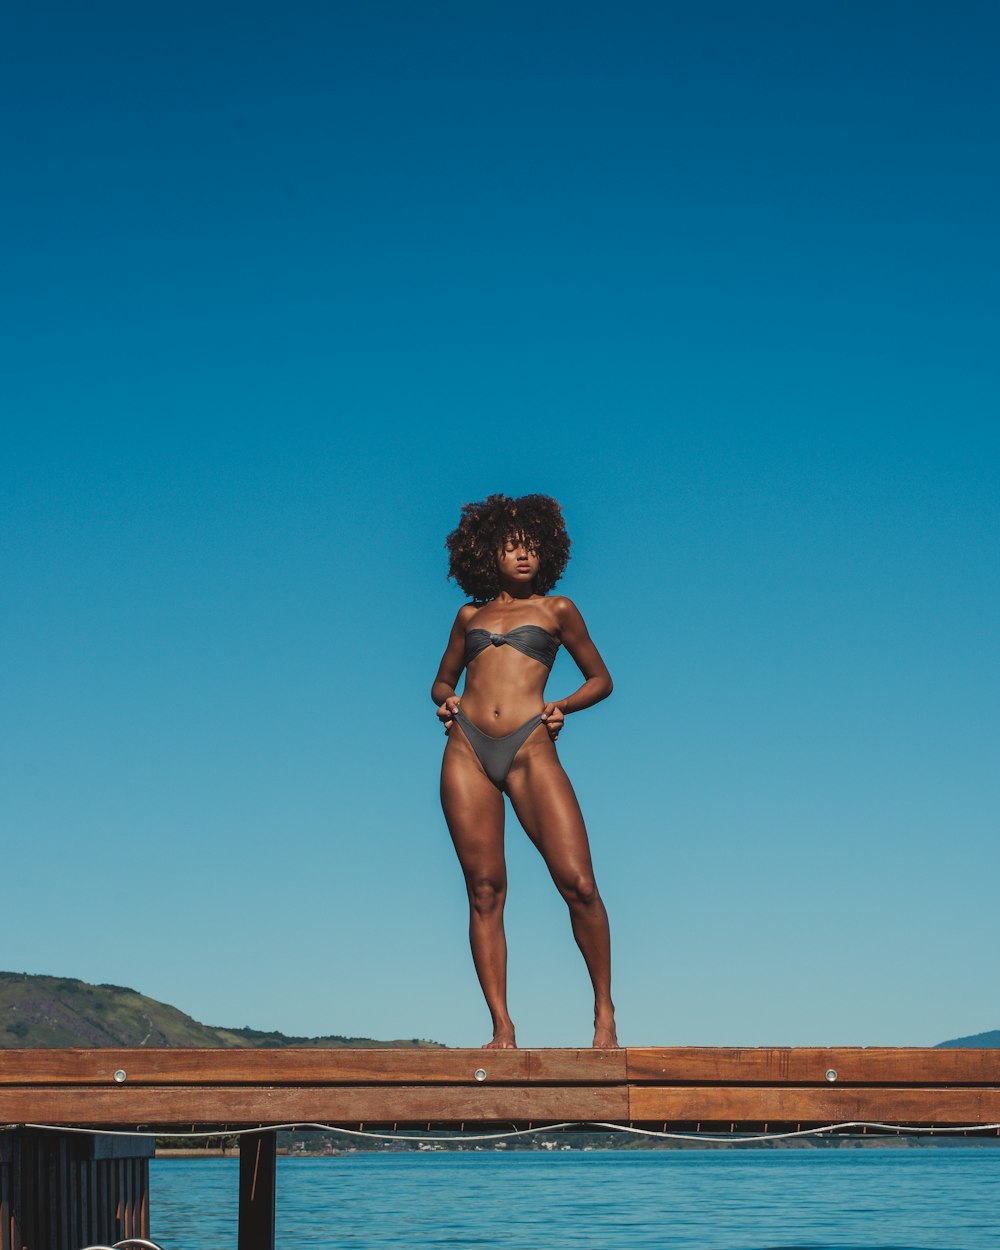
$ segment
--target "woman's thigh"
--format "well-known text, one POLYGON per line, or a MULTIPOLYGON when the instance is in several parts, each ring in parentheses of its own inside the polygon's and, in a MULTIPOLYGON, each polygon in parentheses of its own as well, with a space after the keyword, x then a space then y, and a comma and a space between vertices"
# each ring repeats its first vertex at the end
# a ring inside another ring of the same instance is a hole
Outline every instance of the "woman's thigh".
POLYGON ((445 749, 441 775, 441 802, 447 824, 460 861, 467 878, 486 876, 500 880, 505 877, 504 860, 504 811, 503 796, 486 776, 479 761, 461 730, 457 726, 452 729, 445 749))
MULTIPOLYGON (((515 761, 508 778, 508 791, 516 816, 530 839, 541 853, 557 885, 569 889, 593 875, 590 849, 584 820, 572 785, 557 756, 554 745, 547 739, 533 743, 515 761)), ((537 733, 546 733, 543 726, 537 733)))

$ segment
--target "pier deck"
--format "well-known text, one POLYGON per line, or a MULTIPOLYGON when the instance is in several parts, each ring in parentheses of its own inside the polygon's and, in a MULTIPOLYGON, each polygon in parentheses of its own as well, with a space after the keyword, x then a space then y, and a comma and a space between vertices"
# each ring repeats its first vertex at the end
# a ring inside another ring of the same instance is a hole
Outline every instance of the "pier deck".
POLYGON ((363 1049, 233 1050, 140 1049, 14 1050, 0 1052, 0 1123, 159 1129, 241 1127, 314 1120, 339 1126, 454 1127, 493 1124, 525 1126, 560 1121, 604 1121, 636 1126, 691 1125, 747 1129, 777 1124, 811 1126, 854 1119, 929 1126, 1000 1123, 1000 1049, 790 1048, 676 1048, 630 1047, 616 1051, 525 1049, 512 1051, 363 1049))
POLYGON ((107 1136, 76 1160, 71 1129, 133 1132, 250 1130, 241 1137, 239 1250, 274 1250, 276 1125, 316 1123, 363 1130, 528 1128, 570 1122, 698 1133, 794 1130, 861 1122, 929 1129, 955 1127, 1000 1133, 1000 1049, 784 1048, 686 1048, 629 1047, 621 1050, 260 1050, 100 1049, 0 1051, 0 1149, 0 1250, 80 1250, 70 1229, 108 1227, 123 1235, 122 1211, 138 1220, 132 1235, 148 1236, 148 1162, 139 1156, 153 1147, 135 1142, 130 1172, 107 1136), (110 1158, 104 1181, 89 1160, 110 1158))

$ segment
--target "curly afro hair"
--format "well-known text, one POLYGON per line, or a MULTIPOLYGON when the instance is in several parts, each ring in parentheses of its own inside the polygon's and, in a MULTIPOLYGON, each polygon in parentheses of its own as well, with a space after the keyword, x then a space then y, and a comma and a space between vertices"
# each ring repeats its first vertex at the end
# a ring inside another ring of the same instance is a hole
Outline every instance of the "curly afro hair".
POLYGON ((536 548, 539 558, 539 570, 533 587, 536 593, 547 594, 562 576, 569 558, 570 543, 560 505, 550 496, 533 494, 514 499, 496 493, 483 501, 463 504, 460 524, 447 537, 446 544, 449 554, 449 575, 475 602, 485 602, 496 597, 500 589, 496 557, 506 541, 513 537, 522 537, 536 548))

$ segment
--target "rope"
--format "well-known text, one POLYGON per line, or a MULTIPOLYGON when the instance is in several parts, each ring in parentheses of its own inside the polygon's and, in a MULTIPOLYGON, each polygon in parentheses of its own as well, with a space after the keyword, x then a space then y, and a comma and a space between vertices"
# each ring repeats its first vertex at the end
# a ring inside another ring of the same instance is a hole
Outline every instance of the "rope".
POLYGON ((983 1125, 944 1127, 907 1126, 865 1121, 851 1121, 803 1130, 747 1135, 712 1136, 701 1134, 682 1134, 635 1128, 628 1126, 589 1122, 598 1127, 663 1139, 708 1142, 718 1144, 740 1144, 811 1136, 844 1131, 850 1129, 875 1129, 892 1133, 926 1135, 991 1131, 1000 1129, 1000 1123, 983 1125))
POLYGON ((659 1139, 733 1145, 822 1135, 860 1129, 872 1129, 889 1133, 923 1135, 1000 1132, 1000 1123, 944 1127, 927 1127, 868 1121, 849 1121, 802 1130, 746 1135, 712 1136, 700 1133, 677 1133, 647 1129, 606 1122, 576 1121, 518 1130, 514 1129, 490 1134, 434 1134, 382 1133, 311 1122, 280 1123, 227 1131, 167 1132, 143 1132, 139 1130, 113 1130, 40 1124, 4 1125, 4 1129, 24 1128, 45 1131, 121 1137, 153 1136, 171 1139, 235 1137, 266 1131, 310 1130, 337 1133, 350 1137, 374 1140, 435 1143, 495 1141, 512 1139, 527 1135, 565 1130, 599 1129, 659 1139))
POLYGON ((163 1250, 156 1243, 140 1238, 129 1238, 116 1243, 111 1247, 103 1244, 84 1247, 83 1250, 139 1250, 163 1250))

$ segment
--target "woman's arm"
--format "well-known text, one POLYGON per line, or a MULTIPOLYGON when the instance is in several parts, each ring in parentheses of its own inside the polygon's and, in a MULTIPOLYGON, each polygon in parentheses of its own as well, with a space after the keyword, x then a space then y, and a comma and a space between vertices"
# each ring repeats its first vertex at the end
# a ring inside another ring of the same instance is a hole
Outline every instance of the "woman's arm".
POLYGON ((431 690, 431 698, 438 708, 438 716, 445 724, 446 728, 450 727, 451 716, 459 701, 455 689, 464 667, 464 656, 466 625, 470 615, 474 614, 475 609, 466 604, 459 611, 453 624, 447 645, 431 690))
POLYGON ((594 705, 609 696, 613 689, 613 681, 597 648, 591 639, 582 615, 570 599, 559 596, 554 605, 561 641, 579 668, 585 680, 583 684, 569 696, 546 704, 542 715, 554 740, 557 736, 564 717, 594 705))

